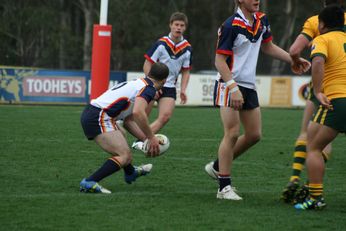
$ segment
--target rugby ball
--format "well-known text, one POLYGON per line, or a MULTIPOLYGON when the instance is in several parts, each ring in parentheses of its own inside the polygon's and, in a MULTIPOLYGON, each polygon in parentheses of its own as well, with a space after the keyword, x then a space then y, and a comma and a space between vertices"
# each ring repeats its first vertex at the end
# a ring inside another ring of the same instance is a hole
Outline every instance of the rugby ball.
MULTIPOLYGON (((155 134, 155 135, 158 139, 160 144, 159 147, 160 151, 159 155, 161 155, 168 150, 169 146, 170 146, 170 142, 167 136, 166 136, 162 134, 155 134)), ((149 140, 147 139, 143 142, 142 150, 146 155, 148 152, 149 145, 149 140)))

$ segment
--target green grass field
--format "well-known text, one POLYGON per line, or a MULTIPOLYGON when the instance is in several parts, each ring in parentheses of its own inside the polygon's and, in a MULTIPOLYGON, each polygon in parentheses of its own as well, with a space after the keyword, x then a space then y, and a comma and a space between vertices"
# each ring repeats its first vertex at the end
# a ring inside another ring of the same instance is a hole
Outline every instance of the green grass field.
MULTIPOLYGON (((108 156, 92 142, 85 139, 79 121, 83 107, 75 106, 22 106, 0 105, 0 230, 8 231, 17 230, 180 230, 340 230, 346 230, 345 136, 341 134, 334 142, 332 158, 329 162, 325 179, 325 197, 328 207, 322 211, 297 212, 291 205, 284 204, 278 200, 281 192, 289 177, 293 146, 299 131, 302 110, 274 109, 262 109, 263 129, 263 138, 256 146, 234 162, 233 181, 244 201, 224 201, 216 200, 217 183, 204 172, 204 165, 215 158, 222 133, 218 110, 213 108, 177 108, 171 121, 161 132, 170 138, 171 146, 166 154, 154 159, 146 158, 139 152, 134 152, 134 164, 153 163, 154 167, 151 174, 141 178, 131 185, 124 183, 122 172, 105 179, 101 184, 113 192, 109 195, 91 194, 83 194, 79 192, 79 182, 102 164, 108 156)), ((129 137, 129 143, 134 139, 129 137)))

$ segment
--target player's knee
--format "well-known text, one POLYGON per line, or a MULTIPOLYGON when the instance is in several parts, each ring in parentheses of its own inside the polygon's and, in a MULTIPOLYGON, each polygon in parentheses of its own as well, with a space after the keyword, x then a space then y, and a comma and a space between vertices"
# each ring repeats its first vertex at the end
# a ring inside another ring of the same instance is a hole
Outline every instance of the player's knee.
POLYGON ((132 161, 132 155, 130 149, 127 148, 117 152, 118 153, 111 153, 114 155, 119 156, 119 161, 120 161, 122 166, 125 166, 131 163, 132 161))
POLYGON ((126 155, 123 156, 123 163, 124 161, 123 166, 126 166, 132 162, 132 156, 130 151, 129 150, 126 154, 126 155))
POLYGON ((170 113, 166 113, 162 115, 159 117, 160 122, 163 124, 164 124, 168 123, 171 117, 171 114, 170 113))
POLYGON ((231 140, 237 140, 239 136, 239 131, 231 130, 227 131, 226 131, 224 135, 226 139, 231 140))
POLYGON ((132 156, 131 153, 128 157, 127 155, 125 161, 127 162, 124 164, 125 166, 129 164, 131 164, 133 159, 132 160, 132 156))
POLYGON ((254 144, 260 141, 260 140, 262 136, 261 132, 255 132, 257 133, 252 133, 252 134, 245 136, 247 137, 247 141, 252 144, 254 144))

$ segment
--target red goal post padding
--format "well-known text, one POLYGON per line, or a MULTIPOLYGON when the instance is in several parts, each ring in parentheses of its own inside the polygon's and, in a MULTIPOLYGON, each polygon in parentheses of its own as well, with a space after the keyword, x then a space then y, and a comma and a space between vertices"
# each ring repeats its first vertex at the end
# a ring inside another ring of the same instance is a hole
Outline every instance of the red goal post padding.
POLYGON ((101 95, 105 91, 108 89, 110 70, 110 65, 111 43, 111 37, 112 25, 94 25, 93 36, 92 58, 91 77, 91 89, 90 100, 94 99, 101 95))

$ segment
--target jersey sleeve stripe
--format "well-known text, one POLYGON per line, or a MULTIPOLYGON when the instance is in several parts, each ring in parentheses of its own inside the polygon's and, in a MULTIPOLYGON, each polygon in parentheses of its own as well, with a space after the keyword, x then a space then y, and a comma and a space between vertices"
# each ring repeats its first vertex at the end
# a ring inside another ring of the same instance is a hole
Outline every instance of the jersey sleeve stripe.
POLYGON ((191 70, 192 68, 192 66, 188 66, 190 67, 182 67, 181 70, 191 70))
POLYGON ((224 50, 218 49, 216 51, 217 54, 221 54, 229 56, 232 56, 233 54, 233 52, 228 50, 224 50))
POLYGON ((149 104, 150 103, 146 98, 140 95, 137 95, 139 96, 135 96, 143 99, 149 104))
POLYGON ((267 43, 273 40, 273 37, 271 36, 267 38, 262 41, 262 43, 267 43))
POLYGON ((315 57, 320 56, 318 57, 323 57, 326 61, 326 55, 322 53, 315 53, 311 55, 311 60, 315 57))
POLYGON ((144 56, 146 60, 147 60, 153 64, 156 62, 150 58, 146 53, 144 56))
POLYGON ((310 42, 313 38, 307 34, 302 32, 301 34, 306 37, 310 42))

